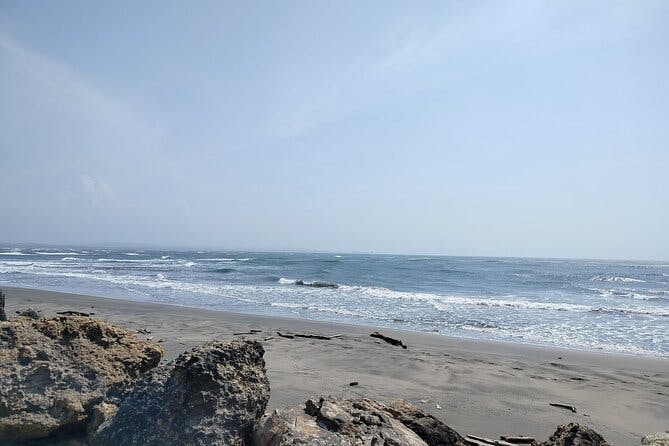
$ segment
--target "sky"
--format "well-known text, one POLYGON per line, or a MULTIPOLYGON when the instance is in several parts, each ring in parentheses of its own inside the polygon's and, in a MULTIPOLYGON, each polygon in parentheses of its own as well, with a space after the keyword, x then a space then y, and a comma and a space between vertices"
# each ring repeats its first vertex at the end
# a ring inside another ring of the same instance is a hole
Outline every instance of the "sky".
POLYGON ((0 243, 109 244, 231 249, 590 258, 669 259, 669 2, 663 1, 340 1, 336 2, 30 1, 0 1, 0 243))

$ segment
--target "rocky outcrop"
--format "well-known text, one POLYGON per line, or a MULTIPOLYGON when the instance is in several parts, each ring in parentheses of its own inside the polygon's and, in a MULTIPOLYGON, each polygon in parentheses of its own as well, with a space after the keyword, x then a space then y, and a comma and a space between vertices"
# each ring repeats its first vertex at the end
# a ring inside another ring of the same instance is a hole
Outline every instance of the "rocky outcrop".
POLYGON ((658 432, 652 433, 647 435, 642 438, 641 442, 641 446, 669 446, 669 432, 658 432))
POLYGON ((227 445, 250 445, 254 423, 263 415, 269 398, 269 383, 265 373, 264 351, 260 343, 248 341, 232 341, 227 343, 215 342, 205 344, 183 354, 173 361, 152 371, 139 381, 133 390, 122 403, 115 415, 101 425, 97 432, 90 437, 93 445, 227 445))
POLYGON ((405 401, 400 401, 387 405, 369 399, 351 400, 339 400, 332 397, 327 397, 314 400, 307 400, 304 407, 295 407, 287 409, 278 409, 264 418, 255 432, 254 439, 256 446, 281 446, 314 445, 327 446, 380 445, 405 446, 460 446, 465 444, 461 436, 438 420, 405 401))
POLYGON ((0 445, 10 441, 40 438, 59 433, 84 430, 91 417, 92 408, 101 403, 116 404, 127 394, 141 375, 159 364, 162 354, 161 347, 140 340, 127 330, 87 317, 63 317, 35 319, 19 316, 0 323, 0 445))
POLYGON ((593 430, 585 426, 582 426, 577 423, 570 423, 563 425, 559 425, 557 429, 546 442, 541 443, 542 446, 608 446, 608 444, 603 437, 593 430))

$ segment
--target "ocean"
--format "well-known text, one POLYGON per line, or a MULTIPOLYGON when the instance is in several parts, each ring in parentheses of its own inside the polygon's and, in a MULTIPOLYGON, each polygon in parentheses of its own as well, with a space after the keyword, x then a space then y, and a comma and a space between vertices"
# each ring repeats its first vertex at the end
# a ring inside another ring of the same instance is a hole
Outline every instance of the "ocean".
POLYGON ((0 285, 34 288, 247 313, 296 317, 438 333, 452 336, 664 357, 669 357, 669 262, 543 259, 391 255, 163 250, 31 247, 0 247, 0 285))

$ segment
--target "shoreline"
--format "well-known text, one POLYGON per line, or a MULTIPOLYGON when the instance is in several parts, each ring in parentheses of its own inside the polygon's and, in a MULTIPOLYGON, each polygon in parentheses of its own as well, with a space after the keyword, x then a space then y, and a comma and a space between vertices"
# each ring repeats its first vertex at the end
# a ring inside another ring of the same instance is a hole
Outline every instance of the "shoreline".
POLYGON ((49 317, 62 310, 94 312, 94 316, 135 331, 143 327, 152 334, 135 334, 145 339, 151 336, 165 349, 165 361, 204 341, 219 338, 243 337, 260 340, 267 352, 265 358, 272 390, 269 408, 297 404, 314 395, 330 394, 342 397, 367 397, 387 401, 402 398, 420 406, 460 432, 485 435, 526 434, 545 439, 559 424, 574 421, 586 424, 602 434, 613 445, 636 444, 645 433, 666 430, 669 417, 669 360, 663 358, 517 343, 454 337, 439 334, 274 316, 235 313, 174 305, 2 286, 7 296, 6 313, 11 317, 15 310, 32 307, 49 317), (342 336, 331 340, 279 338, 277 331, 342 336), (376 330, 405 342, 409 349, 403 350, 368 336, 376 330), (549 406, 548 402, 566 402, 579 408, 576 414, 549 406), (233 335, 251 329, 263 330, 255 335, 233 335), (351 381, 359 382, 358 386, 348 386, 351 381))
POLYGON ((615 351, 600 349, 591 349, 573 345, 559 346, 548 343, 534 342, 529 342, 523 339, 510 339, 506 338, 497 340, 488 339, 481 337, 460 336, 429 331, 424 331, 408 328, 396 328, 388 325, 378 324, 335 321, 324 319, 312 319, 299 316, 293 316, 238 312, 224 309, 206 308, 175 303, 160 302, 137 299, 133 299, 127 296, 120 296, 116 297, 95 295, 76 291, 64 291, 56 289, 46 289, 0 284, 0 290, 19 290, 43 293, 50 293, 124 302, 131 305, 136 304, 162 306, 188 309, 198 311, 220 313, 225 315, 244 316, 258 319, 297 321, 336 326, 376 331, 380 330, 398 333, 405 333, 409 336, 416 335, 435 336, 439 338, 446 338, 450 342, 473 343, 472 345, 504 346, 511 349, 516 346, 522 349, 552 350, 571 353, 580 352, 586 354, 652 359, 669 361, 669 355, 660 356, 628 351, 615 351))

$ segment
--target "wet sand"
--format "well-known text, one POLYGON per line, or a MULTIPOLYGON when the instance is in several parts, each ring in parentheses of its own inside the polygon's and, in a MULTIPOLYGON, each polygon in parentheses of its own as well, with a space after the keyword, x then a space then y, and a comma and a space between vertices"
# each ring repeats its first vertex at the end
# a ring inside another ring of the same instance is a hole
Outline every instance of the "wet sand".
POLYGON ((626 355, 609 354, 499 342, 490 342, 405 331, 381 329, 384 334, 401 340, 408 346, 406 350, 369 336, 377 328, 288 318, 231 313, 160 304, 18 288, 1 287, 7 296, 6 312, 11 317, 16 310, 32 307, 47 317, 64 310, 95 312, 94 316, 133 330, 144 329, 151 332, 136 335, 159 341, 165 350, 165 362, 203 341, 239 337, 260 340, 267 351, 265 358, 272 390, 269 408, 300 403, 313 395, 326 394, 350 398, 366 397, 386 401, 403 398, 425 409, 464 435, 468 433, 492 437, 511 434, 526 434, 545 440, 558 424, 574 421, 586 424, 604 436, 611 445, 636 445, 646 433, 669 429, 669 360, 626 355), (329 340, 279 337, 276 332, 342 336, 329 340), (565 403, 577 407, 577 413, 550 406, 550 402, 565 403), (256 334, 234 335, 252 330, 262 330, 256 334), (359 382, 358 386, 348 386, 353 381, 359 382))

